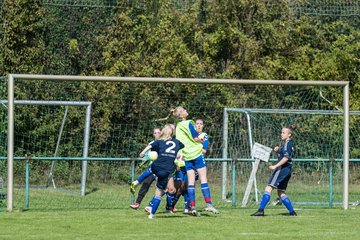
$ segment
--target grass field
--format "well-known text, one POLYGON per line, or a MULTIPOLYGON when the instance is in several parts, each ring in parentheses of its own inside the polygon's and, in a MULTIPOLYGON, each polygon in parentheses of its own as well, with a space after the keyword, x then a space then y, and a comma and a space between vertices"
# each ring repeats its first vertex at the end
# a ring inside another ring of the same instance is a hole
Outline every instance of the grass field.
POLYGON ((267 211, 265 217, 249 217, 254 209, 221 209, 221 215, 214 215, 205 213, 200 217, 193 217, 182 213, 168 214, 161 211, 157 214, 155 219, 149 220, 142 210, 135 211, 130 209, 104 210, 59 211, 47 212, 30 212, 0 213, 0 239, 146 239, 150 238, 183 239, 310 239, 359 239, 360 231, 358 225, 360 212, 358 208, 345 211, 340 209, 298 209, 298 217, 290 217, 283 215, 286 211, 282 209, 272 209, 267 211))
MULTIPOLYGON (((232 208, 230 203, 223 203, 215 196, 214 201, 221 212, 220 216, 202 212, 202 217, 195 217, 181 213, 169 214, 164 212, 164 200, 153 220, 148 219, 143 210, 133 210, 129 208, 130 198, 127 186, 112 188, 101 188, 89 193, 84 197, 70 195, 47 190, 31 190, 30 201, 30 209, 25 211, 18 207, 14 212, 10 213, 4 211, 0 212, 0 239, 146 239, 150 238, 185 239, 275 239, 283 238, 288 239, 359 239, 360 231, 358 224, 360 216, 360 207, 351 206, 347 211, 338 207, 332 208, 295 206, 299 217, 289 217, 286 210, 283 206, 269 207, 266 211, 266 217, 253 217, 249 215, 256 210, 256 206, 245 208, 232 208), (46 197, 40 192, 47 193, 46 197)), ((199 210, 203 208, 204 204, 200 193, 197 193, 199 210)), ((153 187, 144 201, 144 206, 153 194, 153 187)))

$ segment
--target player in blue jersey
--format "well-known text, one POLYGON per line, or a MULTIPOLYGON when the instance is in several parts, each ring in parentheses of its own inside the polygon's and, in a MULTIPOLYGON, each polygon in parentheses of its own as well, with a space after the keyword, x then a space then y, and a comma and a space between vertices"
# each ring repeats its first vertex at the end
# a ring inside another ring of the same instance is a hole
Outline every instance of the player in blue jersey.
MULTIPOLYGON (((145 170, 146 173, 141 174, 138 179, 135 180, 131 185, 130 190, 133 195, 134 195, 136 186, 140 183, 142 183, 142 185, 139 191, 138 196, 135 202, 129 206, 133 209, 138 209, 143 199, 147 193, 151 185, 155 179, 155 175, 153 174, 148 174, 147 171, 149 170, 145 170)), ((152 132, 152 134, 155 140, 159 139, 160 134, 162 129, 158 128, 154 128, 152 132)), ((146 162, 143 163, 149 162, 151 163, 148 158, 147 156, 150 151, 149 151, 145 153, 146 162)), ((149 143, 150 145, 153 141, 149 143)))
POLYGON ((277 189, 278 195, 281 199, 282 203, 288 210, 290 216, 298 216, 294 210, 291 202, 285 193, 288 183, 291 177, 292 169, 292 164, 295 151, 294 144, 292 138, 293 132, 296 127, 294 126, 287 126, 282 128, 281 135, 281 139, 285 142, 281 147, 277 146, 274 147, 274 151, 278 154, 278 162, 275 164, 268 167, 274 171, 268 181, 268 184, 265 189, 259 208, 252 216, 264 216, 264 210, 270 199, 271 193, 273 189, 277 189))
POLYGON ((204 140, 204 135, 198 133, 196 129, 192 120, 186 120, 188 114, 186 109, 181 106, 172 109, 173 115, 176 119, 180 120, 176 126, 176 138, 185 144, 185 148, 181 152, 184 157, 188 180, 188 194, 190 201, 191 211, 193 215, 198 216, 200 215, 195 206, 195 179, 196 177, 195 172, 198 172, 201 184, 201 188, 204 199, 207 205, 205 210, 217 214, 220 212, 215 208, 213 207, 211 199, 210 189, 207 181, 206 166, 204 155, 202 151, 203 147, 202 143, 204 140))
POLYGON ((151 165, 151 171, 156 175, 157 179, 156 190, 155 195, 151 201, 153 205, 149 217, 150 219, 153 218, 161 201, 162 196, 167 187, 169 179, 172 175, 175 170, 175 164, 174 162, 180 149, 184 148, 184 144, 177 139, 173 138, 174 132, 174 127, 170 124, 166 124, 161 131, 160 138, 149 145, 140 153, 140 157, 144 157, 146 152, 151 149, 152 151, 156 151, 158 153, 158 157, 151 165))

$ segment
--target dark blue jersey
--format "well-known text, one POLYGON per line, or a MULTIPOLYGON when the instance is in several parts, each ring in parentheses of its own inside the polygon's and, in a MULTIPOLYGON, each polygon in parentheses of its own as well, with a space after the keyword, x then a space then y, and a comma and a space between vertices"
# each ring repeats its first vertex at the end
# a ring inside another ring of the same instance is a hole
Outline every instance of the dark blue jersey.
POLYGON ((167 140, 157 140, 150 144, 152 146, 152 150, 157 152, 158 153, 158 157, 152 164, 152 168, 158 168, 171 173, 175 170, 176 167, 174 162, 176 158, 177 154, 180 149, 184 148, 184 144, 182 143, 178 140, 174 138, 167 140))
POLYGON ((288 161, 282 166, 285 167, 290 166, 292 165, 292 161, 295 153, 295 149, 293 140, 289 139, 284 143, 284 145, 279 148, 278 153, 278 161, 279 161, 284 157, 288 158, 288 161))

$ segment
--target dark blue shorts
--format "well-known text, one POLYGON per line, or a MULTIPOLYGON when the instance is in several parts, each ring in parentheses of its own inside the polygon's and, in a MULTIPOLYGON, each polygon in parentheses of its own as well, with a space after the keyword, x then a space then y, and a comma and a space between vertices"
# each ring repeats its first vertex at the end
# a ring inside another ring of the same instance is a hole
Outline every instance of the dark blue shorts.
POLYGON ((185 164, 185 166, 187 171, 190 170, 194 170, 202 168, 207 166, 205 160, 204 156, 202 153, 200 156, 192 160, 187 161, 186 159, 185 164))
POLYGON ((157 167, 153 167, 152 165, 151 171, 156 175, 157 179, 156 187, 161 190, 165 191, 166 190, 169 178, 173 177, 172 176, 172 172, 170 172, 167 170, 162 169, 157 167))
POLYGON ((273 187, 279 190, 284 191, 286 190, 288 183, 291 177, 292 172, 292 168, 290 167, 283 167, 285 168, 276 169, 272 174, 268 181, 268 185, 273 187))

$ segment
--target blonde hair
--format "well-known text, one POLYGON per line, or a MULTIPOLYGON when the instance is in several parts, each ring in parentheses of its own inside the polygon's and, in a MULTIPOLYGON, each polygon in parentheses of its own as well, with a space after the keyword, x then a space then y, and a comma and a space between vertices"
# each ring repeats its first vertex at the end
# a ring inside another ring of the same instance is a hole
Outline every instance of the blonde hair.
POLYGON ((181 107, 183 106, 178 106, 178 107, 171 109, 170 108, 170 112, 166 117, 155 120, 156 121, 164 121, 168 119, 169 119, 169 118, 172 114, 175 119, 179 119, 180 117, 180 110, 185 108, 181 107))
POLYGON ((172 113, 174 118, 176 119, 180 119, 180 115, 182 110, 184 110, 184 107, 180 106, 179 106, 174 109, 172 109, 172 113))
POLYGON ((173 124, 167 124, 162 128, 161 133, 159 139, 162 140, 166 140, 171 139, 174 133, 175 127, 173 124))

